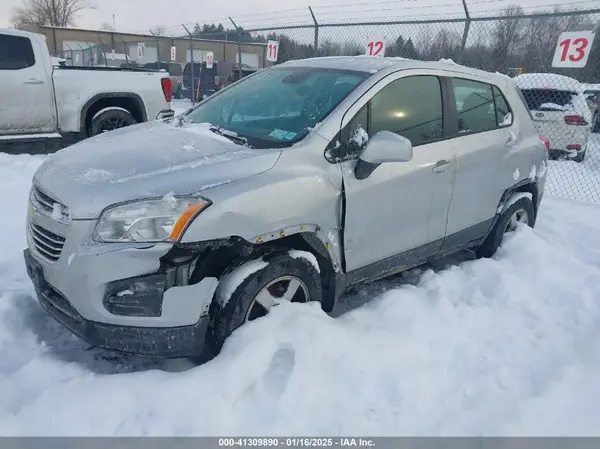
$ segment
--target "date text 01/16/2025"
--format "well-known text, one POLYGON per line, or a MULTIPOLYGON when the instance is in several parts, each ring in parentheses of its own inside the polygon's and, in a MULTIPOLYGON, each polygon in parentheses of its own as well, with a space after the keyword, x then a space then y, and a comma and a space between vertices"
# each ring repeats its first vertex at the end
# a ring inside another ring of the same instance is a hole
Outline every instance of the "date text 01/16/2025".
POLYGON ((270 437, 262 438, 231 437, 229 438, 218 438, 218 447, 271 447, 294 448, 343 447, 374 447, 375 443, 372 439, 364 438, 301 438, 297 437, 281 438, 270 437))

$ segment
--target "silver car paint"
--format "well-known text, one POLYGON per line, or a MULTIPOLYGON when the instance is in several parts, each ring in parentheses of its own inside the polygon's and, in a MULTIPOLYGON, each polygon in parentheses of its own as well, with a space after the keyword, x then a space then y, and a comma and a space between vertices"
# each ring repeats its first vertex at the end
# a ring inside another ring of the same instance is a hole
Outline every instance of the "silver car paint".
POLYGON ((159 327, 193 324, 205 312, 217 282, 214 278, 206 278, 199 285, 178 287, 168 314, 155 318, 118 317, 108 314, 102 306, 102 286, 107 282, 157 271, 159 257, 168 251, 170 244, 146 245, 101 245, 90 241, 97 218, 103 209, 114 203, 174 193, 183 194, 201 190, 214 203, 194 220, 184 234, 181 242, 197 242, 236 235, 256 244, 298 232, 313 231, 328 250, 336 271, 340 271, 344 257, 348 271, 425 244, 441 240, 446 235, 495 217, 504 190, 530 176, 532 167, 537 167, 534 179, 543 193, 544 183, 544 148, 525 109, 512 89, 514 84, 509 78, 445 63, 428 63, 405 60, 360 57, 355 58, 324 58, 286 63, 291 66, 316 66, 372 70, 373 75, 353 92, 301 142, 284 150, 248 150, 214 136, 158 123, 130 127, 85 141, 50 158, 35 175, 35 182, 55 198, 69 206, 75 220, 68 226, 30 212, 29 219, 65 236, 67 243, 59 261, 51 264, 40 257, 48 282, 64 294, 87 319, 116 324, 159 327), (416 147, 412 162, 382 164, 367 179, 357 180, 353 174, 355 160, 331 165, 324 157, 325 147, 372 96, 392 80, 416 74, 455 76, 493 83, 502 89, 514 110, 514 125, 509 128, 466 136, 416 147), (342 220, 342 185, 347 197, 343 255, 340 239, 342 220), (504 140, 511 132, 516 142, 507 147, 504 140), (440 159, 450 163, 434 170, 440 159))
POLYGON ((72 219, 96 219, 106 207, 116 203, 170 194, 190 194, 223 183, 231 182, 259 174, 273 167, 279 156, 280 150, 255 150, 241 147, 222 137, 208 131, 208 125, 188 125, 181 128, 158 121, 120 129, 105 136, 97 136, 64 149, 49 157, 36 173, 33 179, 57 200, 70 207, 72 219))

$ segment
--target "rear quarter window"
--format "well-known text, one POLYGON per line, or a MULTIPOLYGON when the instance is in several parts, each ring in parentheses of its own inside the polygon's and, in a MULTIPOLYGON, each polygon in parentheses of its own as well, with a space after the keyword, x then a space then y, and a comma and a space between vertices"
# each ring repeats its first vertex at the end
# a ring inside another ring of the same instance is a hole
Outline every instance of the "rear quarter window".
POLYGON ((531 111, 523 94, 520 88, 516 87, 515 88, 515 89, 519 97, 528 113, 530 118, 533 120, 533 116, 531 111))

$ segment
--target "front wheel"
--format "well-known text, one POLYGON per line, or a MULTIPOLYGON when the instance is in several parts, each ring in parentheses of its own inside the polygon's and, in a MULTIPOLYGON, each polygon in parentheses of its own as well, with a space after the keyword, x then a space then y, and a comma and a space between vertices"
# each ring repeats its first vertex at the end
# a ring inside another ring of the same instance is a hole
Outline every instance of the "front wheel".
POLYGON ((525 196, 520 198, 503 211, 490 233, 482 245, 475 249, 476 256, 480 258, 489 258, 493 256, 501 245, 506 236, 516 231, 520 225, 525 225, 533 228, 535 221, 535 212, 532 200, 525 196))
POLYGON ((321 302, 322 294, 320 275, 315 266, 307 259, 300 257, 292 257, 285 253, 266 255, 262 258, 248 261, 221 278, 215 299, 212 304, 212 324, 209 333, 210 344, 215 352, 219 352, 227 337, 238 328, 250 321, 264 316, 275 307, 283 302, 298 302, 303 303, 311 301, 321 302))
POLYGON ((90 130, 90 137, 110 131, 135 124, 136 121, 132 114, 126 110, 121 108, 110 108, 96 114, 91 121, 90 130))
POLYGON ((586 150, 583 150, 578 153, 576 157, 572 158, 573 161, 580 163, 584 161, 586 154, 586 150))

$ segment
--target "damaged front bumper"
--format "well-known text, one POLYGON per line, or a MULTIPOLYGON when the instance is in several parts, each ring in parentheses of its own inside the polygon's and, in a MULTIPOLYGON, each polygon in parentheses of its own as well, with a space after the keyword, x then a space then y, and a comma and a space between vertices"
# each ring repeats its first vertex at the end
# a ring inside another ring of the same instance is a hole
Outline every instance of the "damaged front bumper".
MULTIPOLYGON (((207 277, 192 285, 168 287, 167 274, 156 273, 108 282, 104 285, 102 296, 96 297, 78 298, 78 301, 94 302, 96 307, 101 307, 103 314, 102 321, 86 318, 59 290, 49 283, 45 274, 45 265, 34 257, 30 249, 25 249, 24 254, 27 272, 34 286, 39 302, 49 314, 72 332, 90 344, 101 348, 139 355, 160 358, 191 357, 201 355, 204 345, 205 337, 209 322, 208 308, 218 282, 216 278, 207 277), (173 325, 173 320, 163 321, 169 316, 173 317, 173 307, 178 307, 177 315, 183 316, 187 315, 187 321, 193 324, 173 325), (207 306, 198 309, 198 303, 202 303, 207 306)), ((86 282, 84 276, 78 282, 86 282)))

